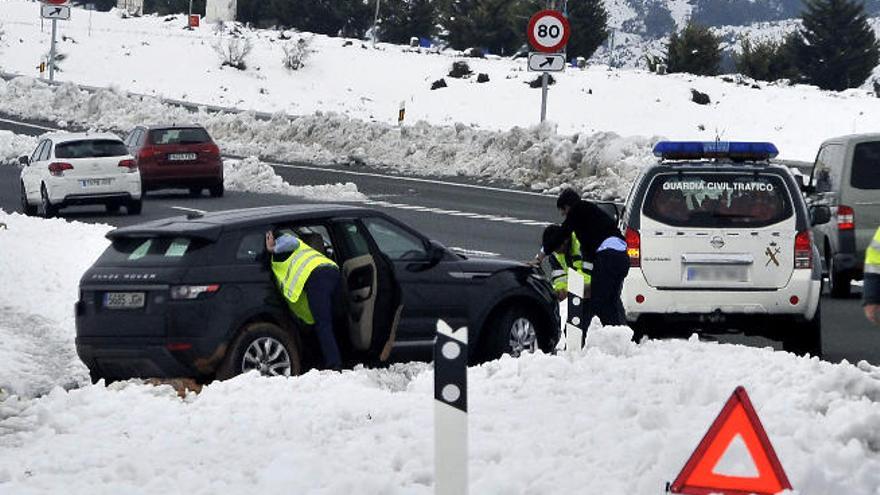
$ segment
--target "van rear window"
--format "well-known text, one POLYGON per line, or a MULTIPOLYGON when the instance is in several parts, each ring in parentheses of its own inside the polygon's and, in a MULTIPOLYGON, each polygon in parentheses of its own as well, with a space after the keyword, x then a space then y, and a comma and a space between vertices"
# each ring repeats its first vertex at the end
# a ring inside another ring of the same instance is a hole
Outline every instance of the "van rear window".
POLYGON ((158 129, 149 131, 149 140, 151 144, 158 145, 167 145, 171 144, 176 145, 211 143, 212 141, 206 130, 201 128, 172 128, 170 129, 158 129))
POLYGON ((854 188, 872 190, 880 189, 880 142, 872 142, 855 145, 851 178, 851 184, 854 188))
POLYGON ((694 172, 688 173, 658 175, 649 187, 643 210, 644 215, 661 223, 677 227, 716 228, 753 228, 769 226, 791 218, 794 210, 784 181, 778 175, 728 174, 694 172))
POLYGON ((129 153, 126 147, 121 141, 108 139, 96 139, 94 140, 84 140, 60 143, 55 146, 55 154, 56 158, 63 159, 95 158, 126 156, 129 153))
POLYGON ((204 246, 204 241, 197 240, 184 237, 140 237, 136 238, 116 238, 98 260, 98 265, 118 266, 137 265, 150 266, 176 264, 181 262, 204 246))

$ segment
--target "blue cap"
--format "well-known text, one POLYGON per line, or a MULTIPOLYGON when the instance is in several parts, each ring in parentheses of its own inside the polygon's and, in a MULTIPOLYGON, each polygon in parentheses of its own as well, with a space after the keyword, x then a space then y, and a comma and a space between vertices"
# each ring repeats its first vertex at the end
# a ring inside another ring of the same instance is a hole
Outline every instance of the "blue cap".
POLYGON ((682 142, 665 141, 657 143, 653 151, 654 155, 665 160, 727 159, 749 161, 766 161, 779 155, 777 147, 773 144, 768 142, 727 142, 723 141, 703 142, 682 142))

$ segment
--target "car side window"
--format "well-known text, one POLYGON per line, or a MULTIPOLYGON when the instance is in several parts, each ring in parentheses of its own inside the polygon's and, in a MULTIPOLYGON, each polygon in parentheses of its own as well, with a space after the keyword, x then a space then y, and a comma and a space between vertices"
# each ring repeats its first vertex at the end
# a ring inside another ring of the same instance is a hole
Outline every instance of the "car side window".
POLYGON ((46 140, 46 141, 40 155, 39 160, 42 161, 49 160, 51 153, 51 151, 53 144, 50 140, 46 140))
POLYGON ((139 148, 143 145, 146 132, 144 129, 140 128, 136 130, 137 133, 135 137, 134 147, 139 148))
POLYGON ((39 143, 32 154, 29 159, 31 163, 38 161, 40 156, 41 156, 42 150, 46 144, 47 140, 43 140, 39 142, 39 143))
POLYGON ((329 258, 335 260, 335 249, 329 231, 324 225, 314 224, 287 226, 277 229, 276 238, 280 238, 283 234, 291 234, 295 236, 302 242, 323 254, 329 258))
POLYGON ((428 258, 427 250, 424 241, 420 238, 387 220, 377 217, 368 217, 363 219, 363 223, 381 251, 393 260, 406 261, 423 260, 428 258))
POLYGON ((253 232, 243 235, 239 242, 236 252, 236 260, 242 262, 251 263, 259 261, 265 250, 265 232, 261 231, 259 232, 253 232))
POLYGON ((358 225, 352 221, 347 220, 339 223, 348 255, 353 258, 371 254, 368 241, 358 225))

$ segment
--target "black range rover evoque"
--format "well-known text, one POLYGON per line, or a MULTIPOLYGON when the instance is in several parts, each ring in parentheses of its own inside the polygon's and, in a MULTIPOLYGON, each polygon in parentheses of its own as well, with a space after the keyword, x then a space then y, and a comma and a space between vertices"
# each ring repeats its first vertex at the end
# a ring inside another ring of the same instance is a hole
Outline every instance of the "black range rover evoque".
POLYGON ((559 339, 558 303, 542 271, 514 261, 466 258, 447 249, 386 214, 365 208, 330 205, 299 205, 238 210, 172 218, 114 230, 107 235, 112 244, 80 280, 80 299, 76 305, 76 350, 95 380, 140 377, 222 379, 255 369, 267 375, 296 375, 321 362, 314 331, 295 321, 273 282, 264 245, 265 231, 291 232, 338 263, 344 277, 335 317, 337 338, 347 364, 380 362, 389 359, 430 359, 437 320, 442 318, 455 328, 468 326, 472 363, 535 349, 551 351, 559 339))

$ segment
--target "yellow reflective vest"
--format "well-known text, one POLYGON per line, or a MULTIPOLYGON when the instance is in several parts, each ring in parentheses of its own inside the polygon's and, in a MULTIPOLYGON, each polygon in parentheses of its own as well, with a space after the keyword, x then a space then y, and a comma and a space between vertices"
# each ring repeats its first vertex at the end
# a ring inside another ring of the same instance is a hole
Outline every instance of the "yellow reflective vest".
POLYGON ((880 229, 878 229, 870 245, 866 251, 866 257, 864 267, 864 277, 863 298, 865 304, 880 304, 880 229))
POLYGON ((572 268, 581 273, 584 278, 584 284, 588 287, 591 283, 591 278, 592 264, 583 262, 580 243, 575 234, 572 232, 569 253, 553 253, 553 257, 555 264, 551 259, 551 278, 554 290, 559 291, 568 289, 568 269, 572 268))
POLYGON ((338 267, 333 261, 309 246, 304 242, 300 241, 298 248, 284 261, 275 261, 274 256, 272 262, 272 270, 280 289, 292 312, 307 324, 314 325, 315 321, 308 304, 308 299, 304 291, 305 284, 312 272, 320 266, 329 266, 338 267))

